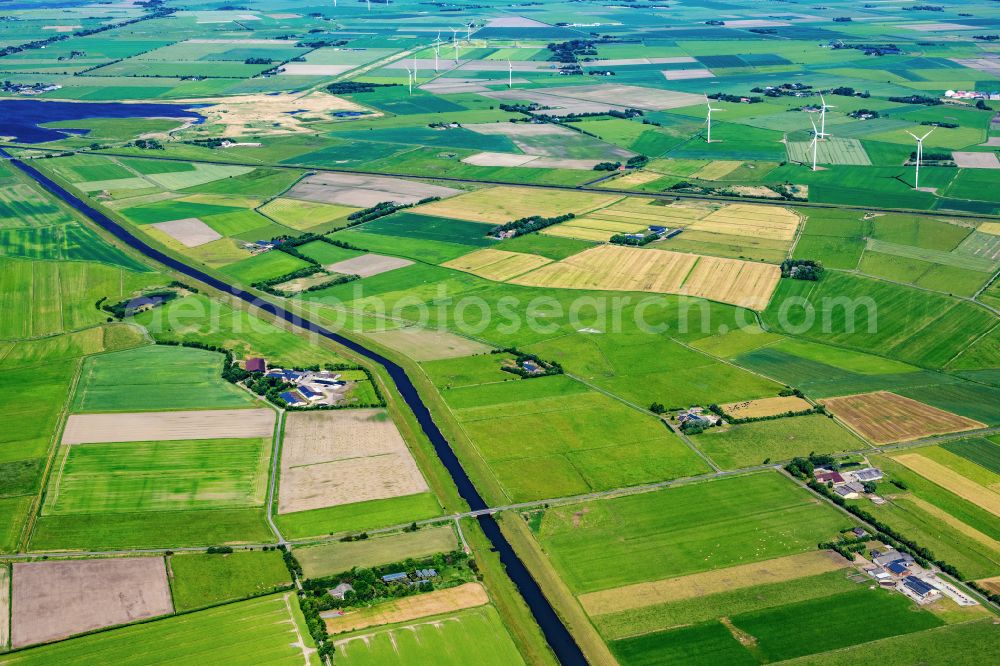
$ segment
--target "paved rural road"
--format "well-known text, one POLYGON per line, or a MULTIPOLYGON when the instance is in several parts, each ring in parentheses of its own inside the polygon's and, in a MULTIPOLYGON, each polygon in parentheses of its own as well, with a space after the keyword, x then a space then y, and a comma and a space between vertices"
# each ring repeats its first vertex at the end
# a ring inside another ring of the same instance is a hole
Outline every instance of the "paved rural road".
POLYGON ((178 272, 220 291, 230 294, 269 314, 284 320, 300 329, 329 339, 382 366, 387 372, 433 446, 437 455, 451 476, 461 496, 469 506, 512 580, 527 604, 553 652, 562 664, 585 664, 586 660, 580 648, 502 532, 484 500, 465 471, 446 438, 437 426, 410 379, 399 365, 353 340, 333 332, 264 299, 186 264, 148 245, 121 225, 75 196, 33 167, 18 159, 13 159, 9 162, 34 179, 43 187, 99 226, 145 256, 178 272))

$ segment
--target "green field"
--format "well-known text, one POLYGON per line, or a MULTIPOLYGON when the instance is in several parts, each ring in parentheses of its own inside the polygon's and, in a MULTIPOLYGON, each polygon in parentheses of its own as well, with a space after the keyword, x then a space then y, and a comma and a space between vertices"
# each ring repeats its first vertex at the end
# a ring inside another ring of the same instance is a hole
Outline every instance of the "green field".
POLYGON ((229 554, 206 554, 198 553, 174 555, 170 557, 168 563, 174 607, 177 612, 191 610, 215 604, 264 594, 291 585, 291 578, 279 551, 239 551, 229 554))
POLYGON ((403 532, 387 535, 375 536, 363 541, 327 543, 297 548, 293 552, 303 568, 304 575, 309 578, 333 575, 349 570, 353 567, 368 567, 401 561, 407 558, 420 558, 455 550, 458 546, 454 529, 449 525, 432 527, 422 527, 418 532, 403 532))
POLYGON ((435 496, 429 492, 386 499, 365 501, 325 508, 278 515, 275 519, 283 534, 288 538, 301 538, 349 532, 358 532, 383 527, 407 524, 413 521, 441 516, 441 507, 435 496))
POLYGON ((78 664, 147 664, 153 662, 164 664, 190 664, 194 660, 216 661, 231 664, 308 664, 316 666, 321 662, 314 655, 306 656, 300 636, 311 645, 294 593, 283 593, 167 619, 103 632, 7 655, 4 662, 13 665, 47 664, 71 661, 78 664))
POLYGON ((235 262, 225 267, 222 272, 246 285, 286 275, 310 265, 298 258, 277 250, 273 250, 235 262))
POLYGON ((223 357, 219 354, 199 349, 170 346, 149 346, 138 349, 91 357, 85 360, 73 402, 73 410, 79 412, 116 412, 236 408, 253 406, 257 404, 250 395, 221 378, 223 357))
POLYGON ((659 491, 549 509, 542 521, 538 540, 572 590, 581 593, 662 578, 763 560, 812 549, 817 543, 833 536, 840 529, 850 526, 851 521, 828 506, 817 504, 809 493, 775 472, 691 484, 659 491))
POLYGON ((495 609, 488 605, 439 617, 439 622, 419 622, 337 636, 338 646, 336 661, 352 666, 393 663, 432 663, 447 666, 463 666, 470 663, 501 666, 524 663, 495 609))
POLYGON ((63 446, 57 459, 58 471, 50 483, 44 511, 46 515, 185 510, 203 508, 230 508, 262 505, 264 498, 271 447, 270 439, 219 439, 148 442, 107 443, 63 446))
POLYGON ((865 443, 830 418, 817 414, 734 425, 723 430, 711 429, 693 438, 697 446, 717 464, 726 469, 736 469, 761 464, 767 461, 777 462, 812 453, 832 453, 866 448, 865 443))

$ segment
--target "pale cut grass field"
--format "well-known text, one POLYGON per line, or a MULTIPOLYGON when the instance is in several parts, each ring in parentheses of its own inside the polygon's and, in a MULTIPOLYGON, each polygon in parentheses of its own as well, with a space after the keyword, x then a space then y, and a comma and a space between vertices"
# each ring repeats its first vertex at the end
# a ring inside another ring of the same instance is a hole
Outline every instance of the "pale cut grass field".
POLYGON ((462 256, 442 264, 442 266, 474 274, 487 279, 498 281, 504 281, 538 268, 551 262, 548 258, 537 255, 521 253, 485 248, 462 256))
POLYGON ((474 191, 447 199, 430 203, 413 209, 416 213, 494 224, 499 224, 534 215, 553 217, 569 213, 579 214, 606 206, 621 197, 617 195, 528 189, 509 186, 498 186, 474 191))

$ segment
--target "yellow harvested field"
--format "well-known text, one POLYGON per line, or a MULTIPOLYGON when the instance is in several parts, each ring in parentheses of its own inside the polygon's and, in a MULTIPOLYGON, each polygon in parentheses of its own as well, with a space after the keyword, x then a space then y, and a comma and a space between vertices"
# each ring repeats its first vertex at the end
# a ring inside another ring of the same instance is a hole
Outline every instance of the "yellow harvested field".
POLYGON ((623 291, 643 291, 661 293, 677 293, 687 275, 698 260, 697 255, 634 248, 611 245, 602 245, 588 250, 515 279, 511 283, 529 286, 575 289, 589 289, 623 291))
POLYGON ((983 233, 1000 236, 1000 222, 984 222, 976 229, 983 233))
POLYGON ((996 563, 1000 565, 1000 543, 988 535, 978 530, 953 516, 949 513, 915 495, 911 494, 893 501, 897 503, 903 503, 908 502, 913 504, 936 519, 975 541, 993 553, 992 555, 986 555, 996 563))
POLYGON ((407 327, 366 333, 368 337, 390 349, 400 352, 415 360, 422 361, 462 357, 491 351, 491 347, 480 342, 465 338, 445 330, 438 330, 412 326, 407 327))
POLYGON ((879 391, 870 393, 845 396, 820 400, 837 417, 852 429, 875 444, 883 444, 914 440, 928 436, 979 429, 985 427, 983 423, 886 391, 879 391))
POLYGON ((537 287, 669 293, 695 296, 760 310, 766 306, 780 278, 780 269, 773 265, 660 250, 608 245, 601 245, 513 279, 510 283, 537 287))
POLYGON ((94 443, 157 441, 197 439, 254 438, 272 437, 276 413, 270 409, 235 409, 222 410, 91 414, 74 414, 69 417, 61 441, 63 445, 94 443))
POLYGON ((779 558, 656 581, 634 584, 581 595, 579 601, 587 613, 592 616, 619 612, 663 603, 695 598, 724 591, 730 591, 758 585, 782 582, 846 568, 848 561, 832 551, 816 550, 779 558))
POLYGON ((703 180, 714 180, 722 178, 731 173, 742 165, 743 161, 717 160, 709 163, 690 176, 693 178, 703 180))
POLYGON ((906 453, 893 456, 895 460, 934 483, 968 501, 988 511, 996 516, 1000 516, 1000 494, 975 482, 947 467, 918 453, 906 453))
POLYGON ((994 593, 1000 593, 1000 576, 995 576, 997 577, 993 577, 977 581, 981 586, 985 588, 994 593))
POLYGON ((328 630, 331 634, 348 632, 373 626, 398 623, 484 605, 490 602, 485 589, 478 583, 466 583, 462 585, 412 596, 361 609, 338 616, 330 616, 329 612, 323 615, 328 630))
POLYGON ((800 219, 794 212, 784 207, 749 204, 731 204, 710 213, 702 219, 691 224, 688 229, 699 231, 712 232, 740 236, 790 241, 794 238, 800 219))
POLYGON ((487 248, 475 251, 444 263, 442 266, 470 273, 490 280, 503 281, 538 268, 553 260, 537 255, 512 252, 487 248))
POLYGON ((616 195, 554 190, 539 190, 506 186, 500 186, 478 190, 420 206, 411 211, 417 213, 494 224, 500 224, 535 215, 554 217, 568 213, 581 214, 608 205, 621 197, 616 195))
POLYGON ((721 409, 727 414, 735 418, 752 418, 773 416, 790 412, 798 412, 810 410, 812 406, 809 402, 796 396, 779 396, 775 397, 721 405, 721 409))
POLYGON ((379 499, 383 499, 426 492, 427 485, 398 430, 386 411, 379 409, 346 410, 306 412, 292 412, 287 414, 281 460, 278 513, 282 514, 379 499))
POLYGON ((657 180, 663 176, 654 172, 644 171, 635 171, 609 182, 609 186, 618 188, 639 186, 657 180))
POLYGON ((780 268, 776 265, 743 261, 735 259, 702 256, 683 285, 683 293, 687 295, 706 298, 760 311, 766 307, 780 279, 780 268))
POLYGON ((608 242, 614 232, 603 230, 570 226, 565 226, 561 224, 544 229, 540 233, 544 235, 598 242, 608 242))

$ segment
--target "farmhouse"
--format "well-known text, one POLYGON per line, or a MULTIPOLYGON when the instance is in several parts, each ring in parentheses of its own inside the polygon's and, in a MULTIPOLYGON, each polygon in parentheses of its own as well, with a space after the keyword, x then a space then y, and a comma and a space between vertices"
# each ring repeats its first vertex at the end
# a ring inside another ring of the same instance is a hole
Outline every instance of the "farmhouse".
POLYGON ((883 473, 878 468, 866 468, 857 471, 849 472, 848 476, 852 476, 855 481, 862 483, 873 482, 883 479, 883 473))
POLYGON ((939 597, 941 593, 937 588, 923 580, 914 576, 909 576, 903 580, 901 590, 916 598, 919 602, 924 603, 932 601, 939 597))
POLYGON ((914 561, 913 557, 907 553, 898 551, 894 549, 889 549, 885 551, 874 550, 870 552, 874 563, 880 566, 887 567, 891 564, 898 561, 902 561, 910 566, 914 561))
POLYGON ((838 472, 826 470, 818 471, 814 474, 816 479, 822 483, 827 483, 832 482, 836 484, 845 482, 844 477, 838 472))
POLYGON ((248 358, 245 363, 245 369, 249 372, 266 372, 266 361, 262 358, 248 358))
POLYGON ((352 592, 354 588, 348 583, 340 583, 335 587, 328 590, 328 594, 333 598, 343 600, 348 592, 352 592))
POLYGON ((305 399, 296 392, 290 391, 280 393, 279 397, 287 403, 288 405, 297 407, 300 406, 305 406, 309 403, 305 399))
POLYGON ((854 499, 860 496, 864 491, 864 487, 860 484, 856 482, 847 482, 845 483, 835 485, 833 489, 838 495, 846 499, 854 499))
POLYGON ((397 573, 387 574, 382 576, 383 582, 387 583, 400 582, 408 580, 408 575, 404 572, 399 572, 397 573))
POLYGON ((680 425, 691 422, 714 426, 723 424, 722 418, 712 413, 706 413, 704 409, 699 406, 695 406, 677 413, 677 420, 680 425))

